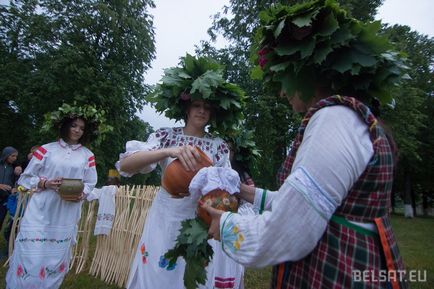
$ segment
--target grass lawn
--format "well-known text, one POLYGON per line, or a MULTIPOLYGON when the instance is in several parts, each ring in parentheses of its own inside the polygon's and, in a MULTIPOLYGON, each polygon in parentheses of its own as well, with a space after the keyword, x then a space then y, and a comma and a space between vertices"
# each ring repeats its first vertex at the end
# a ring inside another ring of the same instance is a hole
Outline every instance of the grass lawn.
MULTIPOLYGON (((406 219, 399 215, 393 215, 392 220, 393 228, 398 240, 399 247, 407 270, 421 270, 421 277, 424 277, 423 270, 426 270, 426 282, 414 282, 410 285, 412 289, 434 289, 434 218, 426 218, 406 219)), ((61 287, 61 289, 118 289, 119 287, 112 285, 108 285, 103 282, 84 273, 76 275, 69 273, 61 287)), ((245 289, 268 289, 271 276, 271 268, 264 269, 248 269, 245 278, 245 289)), ((6 272, 6 268, 0 266, 0 278, 4 280, 6 272)), ((1 240, 0 248, 5 248, 4 240, 1 240)), ((4 289, 4 281, 2 281, 0 287, 4 289)), ((5 258, 0 260, 3 265, 5 258)))

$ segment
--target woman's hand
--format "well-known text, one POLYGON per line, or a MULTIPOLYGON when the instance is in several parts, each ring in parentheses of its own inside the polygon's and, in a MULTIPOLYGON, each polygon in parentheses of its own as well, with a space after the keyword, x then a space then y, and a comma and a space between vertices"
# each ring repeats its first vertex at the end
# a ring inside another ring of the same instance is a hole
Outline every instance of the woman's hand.
POLYGON ((224 212, 225 211, 215 209, 210 206, 203 203, 202 202, 201 207, 207 211, 211 217, 211 223, 208 231, 208 235, 216 240, 220 241, 220 221, 221 217, 224 212))
POLYGON ((248 202, 253 204, 255 196, 255 187, 251 186, 241 183, 240 186, 240 191, 238 195, 241 199, 243 199, 248 202))
POLYGON ((14 174, 17 176, 21 175, 22 171, 22 167, 20 166, 16 166, 14 169, 14 174))
POLYGON ((188 145, 184 146, 178 147, 173 147, 169 149, 169 156, 173 158, 177 158, 179 159, 181 163, 187 171, 194 171, 198 169, 198 163, 200 159, 200 155, 194 146, 188 145))
POLYGON ((0 189, 5 191, 9 191, 13 188, 12 187, 6 184, 0 184, 0 189))
POLYGON ((57 177, 55 178, 50 180, 46 180, 43 185, 43 188, 46 189, 50 189, 56 191, 58 191, 59 188, 62 183, 63 179, 62 177, 57 177))
POLYGON ((83 191, 80 195, 76 196, 76 198, 74 199, 69 199, 66 201, 77 202, 84 200, 86 197, 86 196, 83 191))

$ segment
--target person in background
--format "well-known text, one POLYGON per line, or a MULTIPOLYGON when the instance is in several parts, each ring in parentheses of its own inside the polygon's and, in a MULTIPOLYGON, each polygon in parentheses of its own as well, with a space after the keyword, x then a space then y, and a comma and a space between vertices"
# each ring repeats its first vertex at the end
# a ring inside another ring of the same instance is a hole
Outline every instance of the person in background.
POLYGON ((393 46, 377 32, 381 26, 374 23, 362 23, 352 18, 333 1, 317 0, 289 7, 278 5, 264 12, 256 39, 262 41, 257 45, 259 66, 255 69, 275 91, 280 91, 280 96, 288 99, 293 111, 305 114, 290 152, 278 174, 279 190, 274 192, 241 184, 239 195, 264 211, 262 215, 248 216, 224 212, 205 206, 213 218, 209 234, 220 240, 225 253, 242 264, 257 267, 273 265, 272 288, 394 288, 406 288, 404 268, 390 221, 390 197, 393 179, 394 153, 390 138, 369 107, 375 97, 385 104, 391 97, 391 88, 400 78, 405 67, 399 53, 392 50, 393 46))
POLYGON ((19 185, 33 193, 20 222, 20 228, 14 244, 14 251, 10 259, 10 265, 6 277, 7 289, 42 288, 56 289, 60 287, 69 268, 72 255, 72 246, 76 243, 77 227, 80 216, 82 201, 93 189, 97 181, 97 176, 95 156, 86 146, 97 137, 98 128, 104 120, 102 112, 98 112, 92 105, 72 106, 64 104, 58 110, 50 114, 44 127, 50 128, 58 133, 58 140, 41 146, 33 153, 33 157, 18 181, 19 185), (83 187, 82 193, 65 199, 58 193, 64 178, 81 180, 83 187))
MULTIPOLYGON (((16 212, 18 200, 18 192, 15 187, 14 192, 9 195, 6 203, 6 207, 10 217, 7 226, 4 231, 4 235, 7 245, 9 242, 9 240, 12 229, 14 218, 16 212)), ((30 150, 30 152, 28 153, 25 161, 20 164, 22 165, 15 167, 15 170, 16 178, 18 181, 18 179, 21 174, 25 169, 29 163, 33 155, 33 154, 39 146, 33 146, 30 150)), ((17 187, 17 185, 14 186, 17 187)))
POLYGON ((229 152, 230 150, 229 156, 231 164, 232 169, 234 169, 238 173, 240 177, 240 181, 245 184, 251 186, 256 186, 250 174, 250 171, 248 165, 250 158, 253 158, 260 154, 254 148, 246 147, 242 147, 246 144, 239 144, 238 146, 235 139, 230 139, 228 142, 229 152))
POLYGON ((6 203, 10 194, 16 192, 15 185, 17 178, 21 173, 21 167, 17 166, 17 167, 14 166, 18 156, 18 152, 14 147, 8 146, 3 149, 0 158, 0 231, 7 213, 6 203))

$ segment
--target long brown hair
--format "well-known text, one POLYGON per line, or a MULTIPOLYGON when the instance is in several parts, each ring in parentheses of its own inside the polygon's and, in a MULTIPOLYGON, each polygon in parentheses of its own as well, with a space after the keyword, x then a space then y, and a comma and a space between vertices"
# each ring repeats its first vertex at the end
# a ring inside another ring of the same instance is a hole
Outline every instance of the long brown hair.
POLYGON ((92 127, 92 123, 89 122, 85 119, 81 117, 67 117, 62 120, 59 130, 59 135, 62 139, 66 141, 69 137, 69 132, 73 122, 78 119, 80 119, 84 121, 85 125, 84 131, 82 136, 78 141, 81 145, 87 146, 90 144, 92 133, 94 130, 92 127))

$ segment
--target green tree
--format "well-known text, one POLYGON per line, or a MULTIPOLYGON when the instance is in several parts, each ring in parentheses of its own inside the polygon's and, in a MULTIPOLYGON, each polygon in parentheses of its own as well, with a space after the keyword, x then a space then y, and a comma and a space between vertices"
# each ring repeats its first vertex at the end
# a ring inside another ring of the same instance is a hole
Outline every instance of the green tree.
MULTIPOLYGON (((253 2, 249 1, 231 0, 228 6, 225 6, 221 12, 214 15, 212 26, 208 30, 210 41, 205 41, 196 49, 197 53, 207 55, 217 59, 226 66, 226 72, 229 80, 238 84, 245 90, 248 96, 245 112, 247 128, 255 131, 255 141, 262 155, 252 172, 254 180, 258 185, 276 189, 275 176, 277 171, 286 156, 300 120, 299 116, 292 114, 286 100, 278 98, 275 94, 268 91, 257 81, 253 81, 250 77, 250 72, 252 65, 250 58, 252 51, 251 46, 256 29, 259 23, 259 12, 269 7, 275 3, 279 3, 291 5, 302 1, 293 0, 281 1, 262 0, 253 2), (229 43, 224 49, 217 49, 212 45, 219 35, 227 39, 229 43)), ((341 0, 337 1, 348 9, 353 16, 361 20, 373 19, 377 9, 384 0, 367 0, 361 1, 341 0)))
POLYGON ((431 125, 434 121, 434 83, 433 79, 434 61, 434 39, 411 30, 409 26, 395 25, 391 27, 385 27, 385 32, 399 49, 407 53, 410 79, 396 90, 396 108, 392 111, 386 111, 385 118, 391 127, 399 150, 399 159, 395 189, 402 192, 406 203, 412 203, 414 208, 418 192, 422 193, 425 197, 434 196, 434 173, 431 169, 434 165, 434 134, 431 125))
POLYGON ((142 108, 145 102, 144 97, 148 89, 143 80, 143 76, 155 54, 153 20, 147 9, 155 6, 152 0, 115 1, 95 0, 62 1, 50 0, 42 1, 24 0, 22 1, 10 1, 9 5, 1 6, 0 33, 0 104, 2 112, 0 125, 4 125, 0 137, 1 145, 14 144, 23 152, 36 143, 40 144, 51 140, 45 139, 38 133, 44 113, 55 110, 64 102, 90 103, 107 112, 108 124, 113 126, 114 130, 99 147, 91 147, 97 154, 98 171, 105 173, 115 162, 127 139, 142 138, 142 131, 149 132, 149 125, 139 121, 134 114, 142 108), (11 118, 18 121, 10 124, 11 118))

